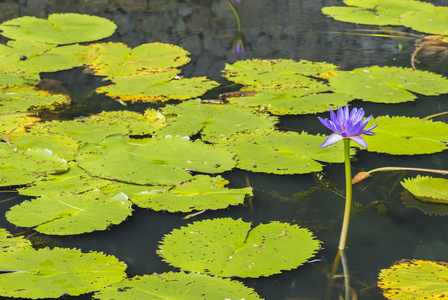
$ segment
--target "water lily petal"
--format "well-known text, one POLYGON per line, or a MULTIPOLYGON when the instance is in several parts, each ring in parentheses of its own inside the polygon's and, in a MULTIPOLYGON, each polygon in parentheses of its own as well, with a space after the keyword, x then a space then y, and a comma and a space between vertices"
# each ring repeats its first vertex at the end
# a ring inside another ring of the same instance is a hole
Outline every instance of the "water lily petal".
POLYGON ((320 147, 325 147, 337 142, 338 141, 344 139, 341 135, 334 133, 328 137, 320 147))
POLYGON ((348 137, 352 140, 358 144, 365 148, 367 148, 367 145, 364 139, 360 136, 351 136, 353 137, 348 137))

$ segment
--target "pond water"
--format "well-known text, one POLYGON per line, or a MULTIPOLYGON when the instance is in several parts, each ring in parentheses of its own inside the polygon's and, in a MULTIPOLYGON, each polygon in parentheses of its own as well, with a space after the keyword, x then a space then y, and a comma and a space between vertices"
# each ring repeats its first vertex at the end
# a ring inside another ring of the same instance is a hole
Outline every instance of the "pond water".
MULTIPOLYGON (((34 16, 45 18, 52 13, 72 12, 98 15, 112 20, 118 27, 116 33, 106 41, 122 42, 132 47, 149 42, 162 42, 178 45, 191 52, 192 62, 183 68, 183 76, 206 76, 221 83, 221 87, 206 94, 204 98, 212 99, 224 91, 236 90, 234 86, 220 76, 225 65, 242 59, 259 58, 263 59, 280 58, 299 60, 324 61, 338 65, 343 70, 375 65, 410 67, 410 57, 414 49, 415 39, 404 39, 351 34, 357 29, 376 29, 376 26, 362 26, 335 21, 321 13, 321 7, 342 4, 337 0, 243 0, 237 7, 247 41, 247 53, 240 55, 232 53, 232 41, 237 28, 237 22, 227 2, 223 0, 74 0, 68 1, 8 0, 0 2, 0 22, 22 16, 34 16), (399 42, 404 46, 403 50, 399 50, 399 42)), ((99 251, 116 256, 128 265, 127 273, 129 277, 175 270, 158 257, 156 250, 162 237, 173 229, 198 220, 221 217, 241 218, 256 224, 279 220, 293 223, 310 229, 323 243, 323 248, 316 256, 319 261, 307 264, 297 269, 265 278, 240 280, 266 299, 323 299, 328 281, 328 275, 337 249, 344 205, 344 164, 328 164, 320 175, 284 176, 235 171, 222 174, 234 188, 245 187, 249 181, 255 195, 252 205, 232 207, 226 210, 208 211, 188 220, 183 220, 184 214, 170 214, 135 208, 132 216, 125 222, 106 231, 76 236, 56 237, 37 234, 33 238, 40 238, 43 242, 63 247, 78 248, 84 251, 99 251), (316 187, 315 192, 305 197, 302 193, 316 187)), ((416 176, 416 172, 374 173, 372 178, 354 186, 354 200, 357 204, 353 211, 346 251, 353 286, 358 292, 359 299, 385 299, 375 285, 380 270, 403 258, 448 261, 448 225, 444 217, 426 215, 417 209, 404 207, 401 200, 403 189, 399 183, 403 178, 416 176)), ((82 70, 76 69, 41 76, 61 81, 79 109, 72 112, 72 117, 83 116, 103 111, 128 109, 141 112, 152 105, 139 103, 125 107, 111 99, 91 92, 103 83, 100 78, 82 74, 82 70)), ((353 164, 353 173, 385 166, 401 166, 440 169, 448 169, 448 152, 433 155, 405 157, 359 151, 353 164)), ((430 97, 420 97, 416 102, 392 105, 352 102, 352 106, 363 107, 370 115, 401 115, 422 117, 448 110, 447 95, 430 97)), ((280 129, 326 134, 330 133, 320 123, 315 115, 281 117, 280 129)), ((441 53, 422 53, 418 67, 447 76, 446 59, 441 53)), ((2 214, 0 218, 0 225, 15 234, 24 230, 8 223, 2 214)), ((17 198, 0 204, 3 213, 25 198, 17 198)), ((90 294, 66 299, 91 299, 90 294)), ((3 194, 4 199, 16 194, 3 194)), ((404 28, 394 28, 406 32, 404 28)))

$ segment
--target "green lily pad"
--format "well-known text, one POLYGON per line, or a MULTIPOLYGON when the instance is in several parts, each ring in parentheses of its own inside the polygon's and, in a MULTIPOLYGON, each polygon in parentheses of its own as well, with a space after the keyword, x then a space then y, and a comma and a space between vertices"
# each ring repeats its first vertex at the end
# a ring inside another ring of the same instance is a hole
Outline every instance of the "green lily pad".
POLYGON ((75 296, 100 290, 111 284, 122 281, 126 277, 125 270, 127 266, 114 257, 95 252, 83 253, 79 250, 75 249, 54 248, 52 249, 45 248, 40 250, 28 249, 0 253, 0 268, 2 272, 0 275, 0 295, 4 297, 25 298, 37 299, 42 298, 58 298, 63 295, 75 296))
POLYGON ((384 296, 388 299, 397 300, 437 299, 441 298, 448 297, 448 284, 446 280, 448 277, 448 267, 447 263, 421 260, 411 260, 399 263, 392 266, 388 269, 384 269, 380 271, 378 285, 383 291, 384 296))
POLYGON ((416 178, 406 179, 401 182, 402 186, 410 192, 417 198, 421 200, 426 202, 437 203, 441 203, 448 204, 448 180, 443 178, 434 178, 427 176, 422 176, 418 175, 416 178))
POLYGON ((284 132, 273 131, 269 132, 260 132, 248 134, 242 134, 237 136, 223 146, 237 155, 237 168, 254 172, 261 172, 279 174, 302 174, 321 171, 324 166, 315 160, 329 162, 343 162, 343 146, 338 143, 332 145, 328 147, 320 148, 320 146, 325 140, 327 136, 315 136, 304 133, 300 134, 293 132, 284 132))
POLYGON ((164 210, 171 212, 189 212, 195 210, 199 210, 208 209, 213 210, 226 208, 230 205, 235 205, 242 204, 246 196, 253 196, 251 187, 236 189, 230 189, 223 187, 229 183, 229 182, 220 176, 215 177, 211 177, 203 175, 197 175, 192 180, 171 189, 162 187, 136 194, 132 198, 132 202, 143 208, 150 208, 157 211, 164 210))
POLYGON ((8 73, 0 74, 0 87, 8 86, 9 85, 22 86, 31 85, 33 86, 38 84, 41 79, 40 78, 39 74, 16 72, 17 73, 8 73))
POLYGON ((137 139, 123 138, 116 136, 112 136, 97 144, 87 144, 79 150, 76 159, 79 166, 87 171, 90 175, 112 180, 145 185, 161 184, 166 185, 174 185, 192 179, 192 175, 187 170, 211 174, 218 173, 232 169, 235 165, 233 154, 224 149, 199 141, 193 142, 183 138, 157 138, 137 139))
POLYGON ((2 145, 0 149, 0 186, 11 186, 31 183, 50 174, 65 172, 68 168, 66 161, 56 156, 52 155, 52 152, 46 149, 29 149, 26 151, 21 151, 11 150, 6 146, 2 145))
POLYGON ((32 114, 27 112, 22 112, 20 113, 1 115, 0 118, 0 133, 5 135, 14 130, 14 133, 22 133, 27 131, 24 129, 30 126, 41 120, 32 114))
POLYGON ((13 237, 6 229, 2 228, 0 228, 0 253, 6 252, 9 251, 15 251, 27 248, 32 248, 32 245, 30 241, 21 237, 13 237))
POLYGON ((183 78, 178 79, 177 75, 178 71, 174 70, 169 72, 155 73, 147 75, 124 77, 113 77, 109 78, 114 84, 97 88, 96 93, 106 93, 107 96, 123 101, 154 101, 158 100, 163 101, 167 101, 172 99, 177 100, 183 100, 198 97, 202 95, 209 90, 219 85, 217 82, 210 80, 205 77, 183 78))
POLYGON ((112 77, 116 76, 120 77, 140 75, 146 75, 156 71, 157 72, 174 68, 187 64, 190 60, 188 56, 189 52, 178 46, 162 43, 157 43, 143 44, 133 49, 121 43, 104 43, 102 44, 94 44, 90 45, 89 55, 93 57, 88 64, 89 68, 92 69, 95 75, 112 77))
POLYGON ((2 35, 11 39, 16 40, 36 41, 57 44, 69 44, 92 41, 102 39, 108 37, 114 33, 116 26, 113 22, 107 19, 96 16, 71 13, 66 13, 62 14, 53 14, 49 15, 48 20, 27 16, 10 20, 0 24, 0 30, 2 30, 2 35))
POLYGON ((76 194, 84 193, 88 191, 101 188, 112 183, 111 181, 92 177, 88 175, 73 162, 69 162, 69 169, 67 172, 54 175, 50 175, 45 178, 45 180, 36 181, 33 185, 18 189, 18 192, 22 195, 34 196, 53 195, 65 193, 76 194))
POLYGON ((313 76, 318 77, 330 72, 336 71, 338 67, 331 64, 322 62, 320 63, 307 61, 303 60, 298 62, 286 59, 268 60, 253 59, 253 60, 238 61, 231 65, 227 63, 224 71, 224 77, 234 82, 245 85, 264 86, 280 86, 288 88, 301 87, 308 87, 319 86, 320 84, 317 80, 308 76, 313 76))
POLYGON ((440 203, 429 202, 425 202, 418 199, 411 193, 406 189, 405 189, 401 195, 401 199, 404 205, 409 208, 415 208, 421 211, 426 214, 430 215, 443 216, 448 216, 448 205, 440 203))
POLYGON ((72 138, 66 135, 60 134, 36 134, 25 132, 27 133, 19 133, 13 132, 10 137, 10 140, 13 146, 17 149, 22 151, 26 151, 28 149, 35 149, 42 148, 50 150, 53 154, 68 161, 74 160, 75 153, 79 147, 79 142, 72 138))
POLYGON ((368 151, 375 152, 386 153, 396 155, 411 155, 435 153, 445 150, 447 146, 445 142, 448 141, 448 124, 441 122, 434 122, 430 120, 425 121, 418 118, 413 118, 397 116, 393 117, 385 116, 381 116, 371 120, 372 121, 365 127, 368 127, 378 124, 374 131, 376 135, 370 136, 363 136, 368 146, 368 151))
POLYGON ((82 58, 87 47, 78 44, 56 47, 58 45, 26 41, 10 41, 5 45, 0 45, 0 54, 3 58, 0 62, 0 71, 7 73, 23 72, 28 73, 53 72, 70 69, 76 67, 82 66, 84 63, 82 58))
POLYGON ((361 24, 382 25, 402 25, 400 21, 401 15, 409 11, 431 11, 435 7, 431 4, 419 1, 409 0, 398 0, 391 2, 387 0, 345 0, 346 5, 352 5, 348 7, 342 7, 338 6, 334 7, 324 7, 322 10, 323 13, 329 15, 335 19, 341 21, 361 24))
POLYGON ((9 86, 2 88, 2 93, 0 93, 0 114, 6 114, 30 110, 53 109, 57 107, 70 102, 69 96, 61 95, 53 95, 44 91, 38 91, 31 87, 18 87, 14 85, 9 85, 9 86))
POLYGON ((263 111, 267 111, 273 114, 282 115, 307 114, 323 112, 327 112, 329 108, 337 109, 337 108, 345 105, 354 98, 349 95, 332 93, 325 93, 326 91, 330 91, 331 87, 322 85, 316 88, 302 88, 282 89, 264 90, 257 92, 254 96, 227 98, 229 102, 235 105, 245 107, 256 107, 263 111))
POLYGON ((314 238, 308 230, 290 224, 274 222, 267 224, 261 224, 252 229, 250 223, 228 218, 211 219, 193 223, 179 229, 175 229, 162 240, 158 254, 168 263, 185 271, 211 274, 224 277, 253 277, 268 276, 279 273, 284 270, 290 270, 301 265, 314 255, 320 246, 320 242, 314 238))
POLYGON ((252 110, 238 108, 231 105, 205 104, 201 104, 200 101, 188 101, 175 106, 170 104, 162 110, 168 119, 169 125, 155 133, 157 136, 191 136, 200 132, 202 140, 214 143, 225 140, 236 133, 274 129, 278 119, 267 115, 267 114, 256 113, 252 110))
POLYGON ((261 299, 254 290, 245 286, 240 282, 233 280, 192 273, 187 274, 183 272, 174 273, 173 271, 167 273, 138 276, 132 278, 126 279, 120 283, 112 285, 94 294, 94 299, 107 300, 131 300, 135 299, 150 300, 161 300, 165 299, 188 300, 219 299, 237 299, 254 300, 261 299))
POLYGON ((132 204, 122 192, 113 196, 102 194, 100 191, 94 190, 79 194, 63 194, 45 195, 30 201, 25 201, 18 205, 14 206, 5 214, 8 221, 18 226, 25 227, 35 227, 34 229, 39 232, 51 235, 72 235, 92 232, 98 230, 106 230, 110 225, 122 223, 132 212, 131 208, 132 204))
POLYGON ((434 7, 434 10, 422 11, 418 10, 408 11, 404 13, 400 16, 400 21, 401 25, 412 28, 414 30, 431 34, 435 34, 448 35, 448 28, 447 30, 448 22, 448 12, 446 7, 434 7))

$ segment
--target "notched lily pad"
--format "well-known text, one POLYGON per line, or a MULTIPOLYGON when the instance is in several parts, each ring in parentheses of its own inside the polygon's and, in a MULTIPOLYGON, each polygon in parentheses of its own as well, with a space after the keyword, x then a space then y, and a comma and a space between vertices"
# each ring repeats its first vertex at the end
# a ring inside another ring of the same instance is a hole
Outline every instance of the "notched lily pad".
POLYGON ((406 179, 401 182, 402 186, 414 195, 414 196, 422 201, 434 203, 441 203, 448 204, 448 180, 443 178, 434 178, 427 176, 422 176, 418 175, 416 178, 406 179))
POLYGON ((65 160, 53 155, 52 152, 46 149, 29 149, 25 151, 10 150, 6 145, 2 144, 0 150, 0 186, 11 186, 31 183, 50 174, 65 172, 68 168, 67 162, 65 160))
POLYGON ((411 193, 407 190, 405 189, 401 195, 401 199, 404 205, 409 208, 415 208, 421 211, 426 214, 430 215, 443 216, 448 216, 448 205, 444 204, 438 203, 425 202, 418 199, 411 193))
POLYGON ((126 276, 125 270, 127 266, 114 257, 95 252, 83 253, 80 250, 59 248, 34 250, 33 248, 15 251, 11 251, 4 253, 0 253, 0 268, 2 272, 0 275, 0 295, 4 297, 25 298, 37 299, 44 298, 58 298, 64 295, 75 296, 100 290, 111 284, 122 281, 126 276))
POLYGON ((106 93, 106 95, 121 101, 130 101, 134 102, 138 101, 149 102, 153 101, 184 100, 199 97, 209 90, 219 85, 217 82, 210 80, 205 77, 181 78, 176 77, 178 71, 174 70, 169 72, 153 73, 148 75, 124 77, 113 77, 109 78, 114 84, 100 87, 95 91, 98 93, 106 93))
POLYGON ((408 260, 396 264, 387 269, 384 269, 380 271, 378 285, 383 291, 384 296, 389 299, 397 300, 438 299, 448 297, 448 284, 446 280, 448 276, 448 265, 444 262, 440 262, 420 260, 408 260))
POLYGON ((239 299, 254 300, 261 299, 254 290, 245 286, 240 282, 233 280, 192 273, 187 274, 183 272, 174 273, 173 271, 167 273, 138 276, 132 278, 126 279, 120 283, 114 284, 107 288, 94 294, 94 299, 107 300, 144 299, 165 299, 188 300, 219 299, 239 299))
POLYGON ((293 132, 289 132, 267 131, 248 134, 241 134, 236 136, 227 143, 221 145, 237 155, 237 168, 248 170, 254 172, 261 172, 279 174, 302 174, 321 171, 324 166, 315 160, 329 162, 343 162, 343 150, 338 142, 328 147, 320 148, 327 136, 315 136, 304 133, 300 134, 293 132))
POLYGON ((378 127, 374 129, 376 135, 370 136, 363 136, 368 146, 368 151, 392 154, 395 155, 407 155, 426 154, 439 152, 445 150, 447 147, 445 142, 448 141, 448 124, 441 122, 434 122, 431 120, 423 120, 418 118, 414 118, 398 116, 393 117, 385 116, 381 116, 371 120, 372 121, 365 127, 368 127, 378 124, 378 127))
POLYGON ((76 158, 77 164, 91 175, 107 179, 137 184, 148 185, 159 184, 164 185, 174 185, 192 179, 192 175, 187 171, 193 171, 212 174, 226 171, 231 169, 235 166, 234 155, 228 151, 200 141, 192 142, 183 138, 158 138, 134 139, 111 136, 97 144, 87 144, 79 150, 76 158))
POLYGON ((274 129, 278 119, 265 114, 255 112, 254 110, 237 108, 231 105, 209 104, 203 104, 199 101, 192 100, 178 105, 167 105, 163 110, 169 124, 167 127, 155 133, 157 136, 191 136, 200 132, 202 140, 214 143, 222 141, 237 133, 261 130, 270 130, 274 129))
POLYGON ((18 205, 14 206, 5 214, 8 221, 18 226, 25 227, 35 227, 34 229, 39 232, 51 235, 72 235, 92 232, 96 230, 104 230, 113 224, 118 224, 125 220, 132 212, 131 208, 132 204, 124 194, 120 193, 113 196, 103 194, 99 191, 87 191, 82 194, 61 194, 45 195, 30 201, 26 201, 18 205))
POLYGON ((11 73, 20 72, 31 73, 52 72, 70 69, 76 67, 82 66, 84 63, 83 58, 86 47, 78 44, 56 47, 58 45, 37 42, 25 41, 10 41, 5 45, 0 45, 0 55, 2 59, 0 62, 0 72, 11 73))
POLYGON ((31 242, 29 240, 25 239, 22 237, 13 237, 6 229, 2 228, 0 228, 0 253, 10 251, 15 251, 27 248, 31 248, 32 246, 31 242))
POLYGON ((102 39, 108 37, 114 33, 116 26, 111 20, 96 16, 71 13, 64 13, 62 14, 53 14, 49 15, 48 20, 27 16, 22 17, 6 21, 0 25, 1 34, 6 37, 15 40, 37 41, 41 42, 57 44, 69 44, 92 41, 102 39))
POLYGON ((267 224, 261 224, 251 229, 251 224, 238 220, 227 218, 211 219, 193 223, 179 229, 175 229, 162 240, 158 253, 165 261, 182 270, 202 273, 206 273, 224 277, 253 277, 268 276, 296 268, 301 265, 314 255, 320 246, 320 242, 314 238, 308 230, 291 224, 274 222, 267 224))
POLYGON ((150 208, 157 211, 164 210, 171 212, 188 212, 195 210, 212 209, 210 210, 222 209, 232 205, 242 204, 246 196, 253 196, 251 187, 238 189, 230 189, 223 187, 229 183, 220 176, 212 177, 201 175, 197 175, 191 180, 179 186, 170 189, 161 187, 148 191, 136 194, 132 198, 132 202, 143 208, 150 208))
POLYGON ((178 46, 162 43, 154 43, 144 44, 132 49, 121 43, 105 43, 103 44, 91 44, 87 55, 92 56, 88 60, 90 61, 88 65, 95 75, 112 77, 119 76, 117 77, 147 75, 153 72, 167 71, 173 68, 179 67, 186 64, 190 61, 189 52, 178 46))

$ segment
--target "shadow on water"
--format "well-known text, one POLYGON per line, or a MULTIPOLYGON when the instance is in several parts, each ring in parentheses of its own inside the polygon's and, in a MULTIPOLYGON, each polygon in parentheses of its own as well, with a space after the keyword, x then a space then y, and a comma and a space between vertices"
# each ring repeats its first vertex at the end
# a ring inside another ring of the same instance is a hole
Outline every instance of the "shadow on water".
MULTIPOLYGON (((192 60, 183 70, 184 76, 206 76, 223 84, 228 84, 220 74, 226 63, 253 58, 280 58, 300 60, 323 61, 339 65, 342 70, 374 65, 410 67, 409 59, 414 47, 412 40, 401 41, 405 50, 399 51, 397 39, 342 34, 343 32, 368 27, 339 22, 325 16, 320 11, 323 6, 340 5, 338 0, 272 0, 243 1, 238 7, 242 25, 247 42, 247 53, 239 55, 232 52, 233 38, 238 26, 226 1, 194 0, 181 1, 119 0, 71 1, 6 0, 0 2, 0 22, 22 16, 34 16, 45 18, 52 13, 72 12, 98 15, 114 21, 118 27, 117 32, 106 41, 122 42, 132 47, 149 42, 164 42, 181 46, 190 52, 192 60)), ((242 218, 255 224, 273 221, 287 221, 310 229, 323 243, 324 249, 318 252, 315 262, 306 264, 300 268, 266 278, 241 280, 267 299, 323 299, 326 290, 332 262, 336 253, 344 204, 343 164, 329 164, 321 174, 309 175, 281 176, 234 171, 223 174, 233 187, 245 187, 247 178, 254 189, 253 208, 242 206, 216 211, 208 211, 189 220, 183 220, 184 214, 170 214, 136 208, 128 220, 110 230, 77 236, 54 237, 38 234, 33 237, 36 242, 58 246, 79 248, 86 252, 99 251, 116 256, 127 263, 129 276, 166 272, 175 269, 160 260, 156 253, 158 241, 173 229, 197 220, 220 217, 242 218)), ((360 299, 384 299, 375 287, 379 270, 402 258, 415 258, 448 261, 447 225, 442 217, 428 216, 417 210, 404 207, 400 199, 402 178, 417 175, 412 173, 391 172, 375 175, 371 178, 354 186, 354 208, 349 232, 347 256, 353 285, 359 292, 360 299)), ((73 117, 109 110, 129 109, 141 112, 152 105, 139 103, 125 106, 104 96, 91 93, 96 87, 104 84, 100 78, 82 74, 80 69, 44 75, 62 82, 75 103, 80 104, 80 109, 71 113, 73 117)), ((353 172, 391 165, 447 169, 447 153, 428 156, 400 157, 359 151, 353 163, 353 172)), ((362 104, 369 113, 376 115, 406 115, 420 117, 448 109, 446 95, 398 105, 362 104)), ((326 133, 314 115, 281 117, 281 128, 312 133, 326 133)), ((421 68, 444 74, 447 70, 431 58, 421 58, 421 68)), ((11 225, 1 216, 0 225, 14 233, 22 230, 11 225)), ((1 210, 6 211, 24 197, 1 203, 1 210)), ((90 299, 90 294, 66 299, 90 299)), ((5 199, 16 194, 2 195, 5 199)), ((354 107, 362 103, 354 101, 354 107)))

